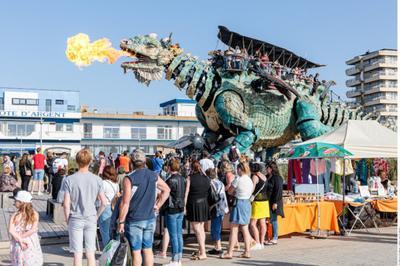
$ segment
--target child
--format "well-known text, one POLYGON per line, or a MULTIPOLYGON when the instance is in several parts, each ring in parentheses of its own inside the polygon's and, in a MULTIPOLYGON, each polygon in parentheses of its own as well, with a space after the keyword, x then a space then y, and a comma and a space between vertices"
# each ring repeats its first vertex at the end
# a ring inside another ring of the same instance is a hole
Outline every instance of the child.
POLYGON ((9 232, 12 237, 10 248, 10 254, 12 266, 38 266, 43 264, 43 258, 39 238, 37 233, 39 217, 38 213, 33 209, 32 202, 32 197, 29 192, 20 190, 15 197, 15 205, 18 211, 11 216, 9 226, 9 232))

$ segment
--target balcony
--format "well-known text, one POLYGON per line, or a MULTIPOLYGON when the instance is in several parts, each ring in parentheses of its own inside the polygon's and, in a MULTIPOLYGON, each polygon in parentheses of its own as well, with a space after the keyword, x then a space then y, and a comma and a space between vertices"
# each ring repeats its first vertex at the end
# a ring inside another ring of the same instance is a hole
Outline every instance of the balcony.
POLYGON ((356 74, 360 72, 359 68, 357 66, 353 66, 355 67, 352 67, 348 69, 346 69, 345 73, 347 74, 345 75, 351 76, 356 74))
POLYGON ((357 89, 353 89, 355 90, 350 90, 346 92, 346 96, 349 98, 353 98, 361 95, 361 92, 357 89))
POLYGON ((346 86, 349 87, 353 87, 357 85, 361 84, 361 82, 359 78, 354 78, 346 81, 346 86))

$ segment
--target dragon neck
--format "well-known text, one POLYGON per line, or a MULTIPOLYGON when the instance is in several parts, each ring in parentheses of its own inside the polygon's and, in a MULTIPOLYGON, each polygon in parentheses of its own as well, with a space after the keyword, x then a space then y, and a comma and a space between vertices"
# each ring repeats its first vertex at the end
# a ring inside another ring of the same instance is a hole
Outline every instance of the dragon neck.
POLYGON ((180 90, 185 90, 185 93, 189 98, 195 100, 202 108, 209 100, 210 92, 213 87, 213 81, 216 73, 211 66, 203 61, 198 60, 197 57, 192 56, 189 54, 182 54, 175 57, 170 64, 166 66, 166 79, 168 80, 175 79, 174 85, 180 90))

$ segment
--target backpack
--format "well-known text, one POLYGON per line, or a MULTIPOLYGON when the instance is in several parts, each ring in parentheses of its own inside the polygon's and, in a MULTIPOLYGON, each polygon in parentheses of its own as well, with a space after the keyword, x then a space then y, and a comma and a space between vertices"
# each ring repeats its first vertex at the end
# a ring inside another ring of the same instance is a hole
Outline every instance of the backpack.
POLYGON ((217 191, 215 187, 211 181, 210 186, 208 193, 208 200, 209 206, 211 206, 215 205, 222 199, 220 195, 219 191, 217 191))
POLYGON ((232 146, 229 151, 228 156, 228 157, 231 162, 237 162, 235 161, 239 160, 239 155, 236 147, 234 146, 232 146))

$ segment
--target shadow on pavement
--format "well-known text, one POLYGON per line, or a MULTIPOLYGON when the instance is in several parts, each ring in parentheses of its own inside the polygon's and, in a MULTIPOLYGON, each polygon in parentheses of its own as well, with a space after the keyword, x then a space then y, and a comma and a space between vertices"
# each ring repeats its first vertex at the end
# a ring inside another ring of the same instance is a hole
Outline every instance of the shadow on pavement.
POLYGON ((264 266, 275 265, 284 266, 313 266, 313 264, 309 264, 293 263, 285 263, 277 261, 270 261, 264 260, 260 261, 256 260, 239 260, 241 261, 236 261, 232 262, 232 264, 245 265, 264 266))

